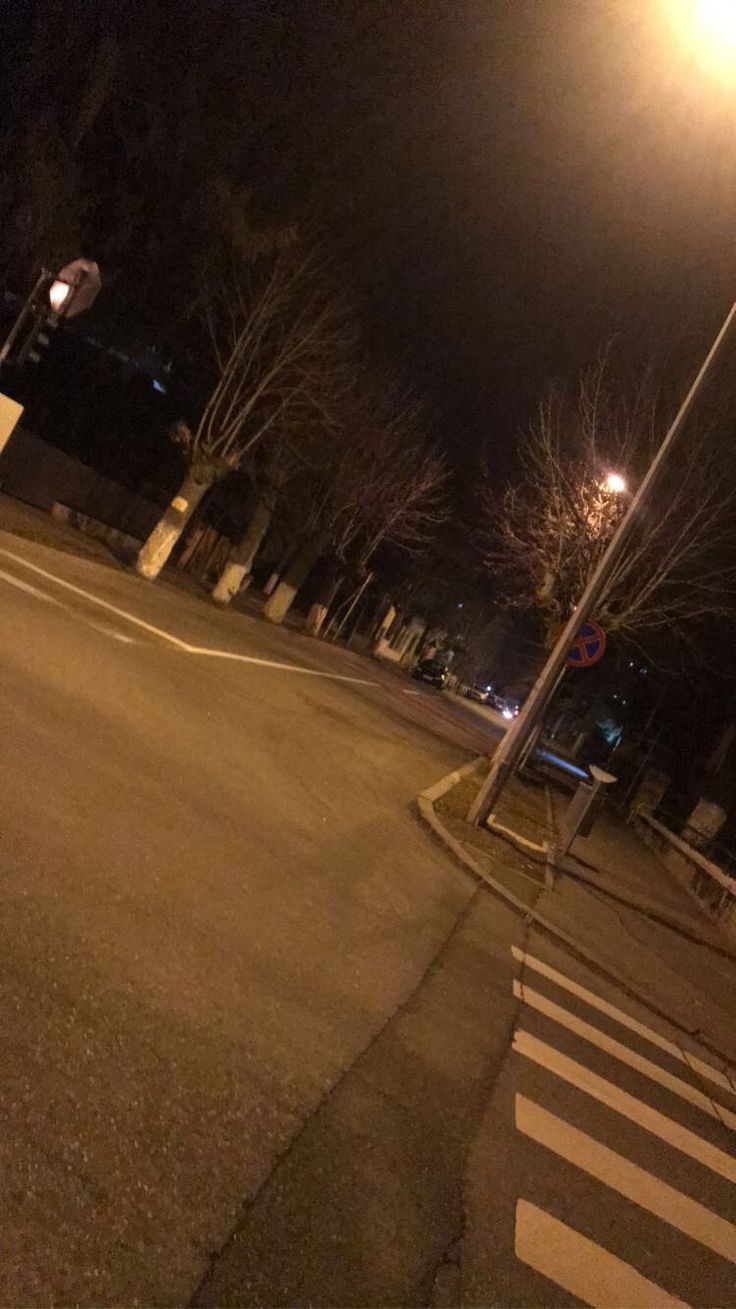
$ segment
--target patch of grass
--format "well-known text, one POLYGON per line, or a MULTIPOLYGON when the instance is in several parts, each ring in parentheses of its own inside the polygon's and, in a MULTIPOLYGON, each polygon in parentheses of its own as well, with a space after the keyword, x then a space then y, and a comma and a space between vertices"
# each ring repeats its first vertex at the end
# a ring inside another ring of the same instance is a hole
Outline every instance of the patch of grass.
MULTIPOLYGON (((443 795, 435 804, 437 814, 451 835, 465 846, 474 857, 486 858, 494 875, 511 874, 523 879, 527 887, 530 879, 541 888, 544 882, 544 866, 527 857, 502 838, 482 827, 477 827, 467 822, 467 814, 487 769, 487 760, 482 760, 474 771, 443 795)), ((499 819, 503 824, 536 843, 540 843, 547 837, 546 808, 543 788, 536 786, 527 794, 525 782, 517 784, 516 778, 504 793, 499 819)), ((521 895, 518 881, 509 888, 521 895)), ((500 879, 509 884, 508 875, 500 879)))

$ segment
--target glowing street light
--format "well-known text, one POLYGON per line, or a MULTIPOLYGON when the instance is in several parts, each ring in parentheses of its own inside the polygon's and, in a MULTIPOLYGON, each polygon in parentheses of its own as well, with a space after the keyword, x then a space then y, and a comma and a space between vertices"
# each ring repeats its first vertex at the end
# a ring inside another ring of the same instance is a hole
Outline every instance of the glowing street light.
POLYGON ((700 40, 713 46, 713 53, 718 46, 722 57, 729 54, 732 58, 736 51, 736 10, 732 0, 696 0, 694 7, 693 23, 695 34, 700 40))
POLYGON ((664 0, 670 21, 679 41, 685 48, 694 61, 702 65, 710 75, 729 82, 736 80, 736 6, 732 0, 664 0))
POLYGON ((48 293, 49 302, 54 313, 61 316, 66 305, 73 291, 71 283, 57 279, 52 284, 48 293))
POLYGON ((602 489, 614 494, 621 494, 625 492, 627 484, 624 478, 619 473, 613 472, 609 472, 606 476, 602 484, 602 489))

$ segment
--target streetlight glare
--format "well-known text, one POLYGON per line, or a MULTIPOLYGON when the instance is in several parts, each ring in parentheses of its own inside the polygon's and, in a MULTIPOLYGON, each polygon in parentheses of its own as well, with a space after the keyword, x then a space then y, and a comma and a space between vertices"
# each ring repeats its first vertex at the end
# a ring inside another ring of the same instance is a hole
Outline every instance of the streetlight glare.
POLYGON ((56 279, 52 284, 49 290, 49 300, 52 310, 59 315, 66 303, 72 290, 71 286, 68 282, 56 279))
POLYGON ((688 51, 694 61, 700 64, 709 75, 722 81, 736 82, 736 0, 665 0, 670 19, 681 43, 688 51))
POLYGON ((732 55, 736 50, 736 6, 733 0, 696 0, 695 11, 696 32, 707 40, 728 46, 732 55))
POLYGON ((607 474, 603 484, 606 490, 614 494, 618 494, 623 493, 626 489, 626 481, 619 473, 612 472, 607 474))

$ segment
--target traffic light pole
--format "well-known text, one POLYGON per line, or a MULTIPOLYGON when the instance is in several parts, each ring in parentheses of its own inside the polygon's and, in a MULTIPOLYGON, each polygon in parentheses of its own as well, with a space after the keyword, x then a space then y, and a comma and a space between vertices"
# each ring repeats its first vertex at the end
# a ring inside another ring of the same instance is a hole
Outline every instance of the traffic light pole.
POLYGON ((0 367, 6 361, 28 320, 34 312, 34 308, 40 295, 50 281, 52 276, 48 270, 42 269, 36 282, 25 301, 5 341, 0 349, 0 367))
POLYGON ((656 455, 590 578, 578 603, 563 629, 518 717, 498 746, 489 772, 468 813, 468 821, 482 826, 489 818, 507 782, 517 767, 527 743, 541 722, 580 627, 592 618, 605 592, 638 518, 642 505, 682 429, 699 394, 711 372, 728 337, 736 316, 736 303, 734 303, 662 442, 656 455))

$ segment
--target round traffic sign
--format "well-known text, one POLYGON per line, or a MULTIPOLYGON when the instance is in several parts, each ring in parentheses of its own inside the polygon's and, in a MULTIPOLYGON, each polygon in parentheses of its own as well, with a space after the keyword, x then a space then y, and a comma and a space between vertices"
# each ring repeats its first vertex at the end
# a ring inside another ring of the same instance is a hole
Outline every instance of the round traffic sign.
POLYGON ((598 623, 591 621, 582 625, 573 644, 568 652, 567 661, 568 666, 575 667, 588 667, 598 662, 605 652, 606 646, 606 636, 604 631, 598 623))

